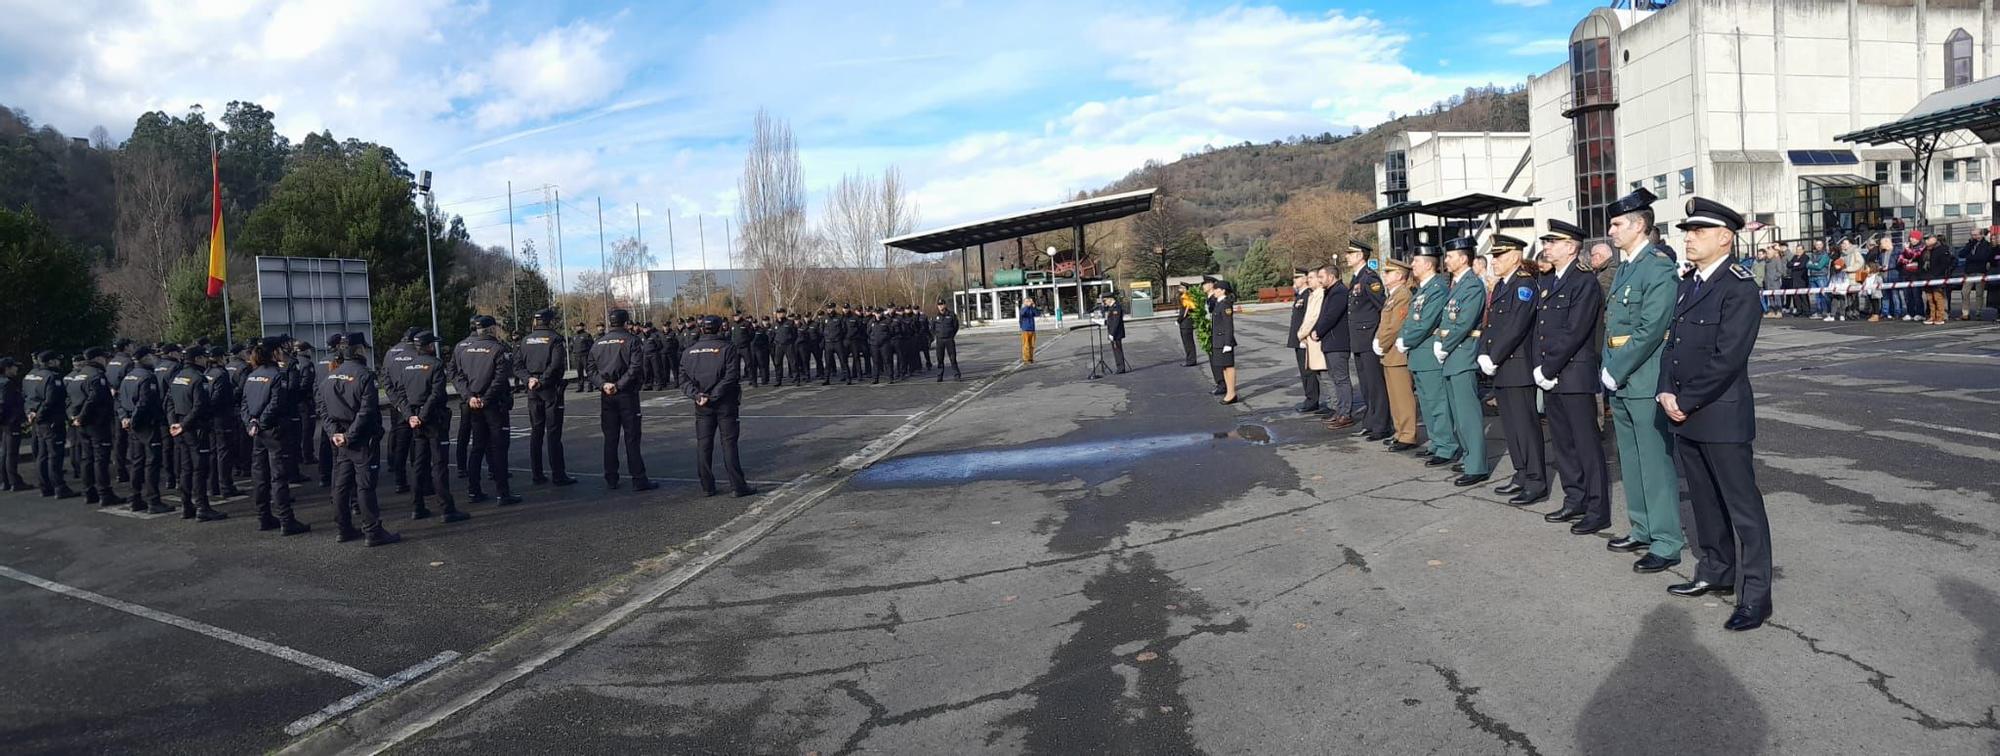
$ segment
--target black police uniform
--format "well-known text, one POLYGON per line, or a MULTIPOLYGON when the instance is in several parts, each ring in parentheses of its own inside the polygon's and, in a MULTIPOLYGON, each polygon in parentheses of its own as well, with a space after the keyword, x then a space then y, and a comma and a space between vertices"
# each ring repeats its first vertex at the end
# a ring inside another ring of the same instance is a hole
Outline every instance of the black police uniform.
MULTIPOLYGON (((798 336, 797 329, 788 318, 781 318, 772 324, 770 336, 771 345, 772 373, 776 385, 782 386, 789 371, 796 372, 798 363, 794 353, 797 346, 798 336)), ((794 375, 794 384, 798 384, 798 379, 794 375)))
POLYGON ((851 313, 846 318, 846 347, 849 380, 873 376, 876 368, 872 363, 872 351, 868 347, 867 331, 871 320, 856 313, 851 313))
POLYGON ((934 338, 934 361, 937 367, 939 381, 943 380, 945 364, 948 358, 954 378, 963 378, 959 366, 955 339, 960 326, 957 314, 949 310, 931 315, 930 328, 934 338))
POLYGON ((815 319, 794 317, 793 323, 798 332, 798 339, 793 348, 791 359, 793 366, 795 382, 802 382, 814 377, 813 362, 819 357, 820 323, 815 319))
POLYGON ((237 376, 218 360, 204 372, 206 400, 210 408, 208 413, 209 447, 209 491, 211 496, 232 497, 244 495, 236 484, 236 472, 243 459, 239 454, 238 438, 243 433, 235 410, 239 394, 237 376))
POLYGON ((660 372, 660 387, 666 390, 678 385, 679 362, 682 345, 680 338, 674 329, 670 326, 657 331, 662 348, 658 360, 660 372))
POLYGON ((317 401, 317 387, 335 368, 330 353, 340 346, 329 346, 329 356, 313 362, 306 381, 299 384, 303 389, 302 393, 308 405, 308 422, 310 426, 309 448, 315 448, 319 467, 320 487, 331 486, 333 468, 335 464, 334 449, 323 427, 323 421, 317 401))
POLYGON ((249 350, 245 347, 230 355, 222 367, 230 379, 231 387, 230 411, 220 413, 222 422, 228 424, 227 433, 220 439, 229 445, 230 451, 229 462, 234 466, 229 477, 222 479, 230 484, 229 489, 234 491, 234 477, 248 478, 249 474, 251 441, 241 424, 239 415, 234 409, 242 395, 244 382, 251 368, 243 355, 249 350))
POLYGON ((750 349, 752 371, 745 375, 756 385, 766 385, 771 383, 771 366, 772 350, 770 321, 767 319, 761 323, 753 322, 752 327, 750 349))
POLYGON ((175 425, 180 426, 180 434, 171 436, 171 443, 178 448, 176 473, 179 479, 183 519, 224 520, 227 516, 212 509, 210 499, 211 477, 214 473, 214 416, 228 413, 227 405, 212 404, 213 395, 206 370, 189 362, 166 381, 166 409, 170 435, 175 425))
POLYGON ((893 367, 894 362, 891 354, 893 335, 892 324, 886 316, 879 313, 868 323, 866 336, 874 366, 872 383, 880 384, 883 373, 888 373, 892 384, 896 377, 893 367))
POLYGON ((442 505, 446 522, 460 521, 471 517, 458 510, 450 491, 450 467, 445 446, 450 436, 450 413, 447 403, 447 368, 442 360, 418 349, 393 372, 391 380, 398 385, 396 395, 403 417, 419 419, 419 426, 412 429, 413 519, 423 519, 432 515, 426 505, 426 496, 436 496, 442 505))
POLYGON ((288 483, 296 485, 309 482, 299 469, 311 459, 317 459, 317 443, 310 438, 316 433, 316 411, 312 406, 313 387, 317 385, 313 375, 313 365, 309 347, 301 347, 285 355, 282 367, 287 370, 285 399, 290 405, 285 411, 286 432, 284 436, 291 445, 286 457, 287 466, 285 473, 288 483))
POLYGON ((1536 404, 1537 388, 1533 379, 1534 324, 1537 317, 1538 281, 1519 269, 1494 284, 1480 333, 1477 354, 1488 358, 1497 368, 1491 376, 1503 429, 1503 437, 1514 472, 1509 486, 1503 486, 1501 491, 1514 495, 1507 503, 1519 506, 1544 499, 1549 494, 1544 438, 1536 404))
POLYGON ((1290 316, 1290 324, 1286 332, 1286 347, 1294 355, 1296 370, 1301 382, 1304 399, 1294 408, 1304 411, 1317 411, 1321 406, 1320 386, 1317 376, 1309 369, 1308 356, 1297 333, 1305 325, 1305 318, 1309 310, 1310 292, 1309 288, 1302 293, 1295 290, 1290 316))
POLYGON ((643 367, 642 389, 650 391, 661 387, 662 376, 656 366, 661 347, 656 331, 648 328, 637 334, 639 339, 641 363, 643 367))
MULTIPOLYGON (((164 486, 170 489, 178 488, 179 448, 171 439, 165 436, 163 431, 162 442, 163 464, 162 470, 164 486)), ((156 360, 153 367, 158 386, 164 400, 169 378, 180 371, 182 363, 179 359, 163 355, 156 360)))
POLYGON ((352 358, 334 362, 316 388, 316 401, 322 432, 331 445, 334 436, 340 435, 343 443, 335 444, 332 495, 339 542, 365 536, 370 547, 400 540, 382 526, 376 485, 379 466, 379 448, 374 442, 383 432, 375 374, 364 362, 352 358), (352 516, 358 511, 360 515, 359 530, 352 516))
POLYGON ((401 386, 392 378, 400 368, 411 360, 416 352, 416 345, 407 338, 390 347, 384 354, 376 379, 387 401, 385 405, 387 446, 384 456, 384 462, 392 477, 397 493, 408 493, 411 488, 407 468, 412 449, 412 432, 402 411, 398 395, 401 386))
POLYGON ((66 483, 64 466, 67 436, 65 432, 67 397, 62 375, 55 370, 45 367, 38 367, 23 378, 24 409, 32 431, 38 484, 44 497, 72 498, 78 495, 66 483))
POLYGON ((1573 260, 1568 266, 1541 278, 1536 325, 1534 363, 1541 377, 1557 384, 1542 396, 1554 452, 1554 462, 1564 490, 1563 507, 1544 518, 1553 522, 1576 520, 1571 531, 1583 534, 1595 532, 1611 525, 1608 469, 1597 422, 1597 397, 1602 391, 1600 380, 1605 297, 1597 276, 1573 260))
POLYGON ((25 403, 22 384, 15 378, 5 375, 5 367, 12 366, 12 362, 0 362, 0 491, 27 490, 28 486, 19 474, 19 434, 25 420, 25 403))
POLYGON ((1184 352, 1184 359, 1183 366, 1197 366, 1197 342, 1195 330, 1195 320, 1192 316, 1191 308, 1182 308, 1176 316, 1176 320, 1179 331, 1184 352))
POLYGON ((697 452, 697 477, 703 491, 710 494, 718 492, 712 466, 715 442, 718 434, 722 443, 723 465, 733 489, 739 496, 752 493, 742 470, 738 453, 740 397, 740 376, 732 346, 721 339, 719 334, 705 334, 683 354, 682 389, 695 404, 697 452))
POLYGON ((127 370, 117 393, 117 414, 120 425, 130 437, 129 447, 133 492, 131 510, 155 513, 165 513, 173 511, 163 503, 161 492, 163 449, 166 439, 166 419, 160 382, 152 369, 141 360, 127 370))
POLYGON ((1759 287, 1747 269, 1725 260, 1710 271, 1693 270, 1681 281, 1670 330, 1662 354, 1658 393, 1673 394, 1686 420, 1671 425, 1677 462, 1694 516, 1700 559, 1694 580, 1731 588, 1741 579, 1736 614, 1753 613, 1759 622, 1772 612, 1772 559, 1769 520, 1754 472, 1755 407, 1747 367, 1761 327, 1759 287))
POLYGON ((1120 305, 1113 303, 1105 307, 1104 312, 1105 318, 1104 329, 1115 359, 1116 371, 1124 374, 1128 369, 1122 343, 1126 337, 1125 312, 1120 305))
POLYGON ((753 327, 744 319, 740 317, 729 323, 728 339, 739 361, 739 373, 745 379, 754 383, 755 368, 751 363, 752 355, 751 344, 753 327))
POLYGON ((250 367, 244 381, 239 417, 252 443, 250 454, 252 493, 262 530, 284 529, 286 535, 310 529, 295 518, 289 473, 294 464, 290 456, 298 445, 290 436, 299 429, 289 415, 298 404, 294 398, 293 370, 274 364, 250 367))
MULTIPOLYGON (((107 358, 102 369, 105 380, 112 390, 112 395, 115 400, 117 390, 129 369, 135 362, 128 350, 118 349, 107 358)), ((129 481, 129 461, 130 449, 128 435, 123 429, 114 429, 113 464, 116 470, 117 480, 122 483, 129 481)))
MULTIPOLYGON (((591 352, 600 392, 600 423, 603 439, 603 469, 607 484, 615 489, 619 478, 618 454, 622 443, 628 470, 636 488, 643 490, 651 488, 641 450, 641 412, 639 390, 638 346, 634 335, 622 325, 613 327, 596 340, 591 352), (602 385, 608 383, 615 387, 615 393, 602 394, 602 385)), ((687 364, 683 358, 683 372, 687 364)))
POLYGON ((1349 337, 1349 350, 1352 356, 1361 402, 1367 409, 1362 416, 1362 430, 1373 440, 1386 439, 1394 433, 1385 376, 1380 358, 1373 350, 1387 298, 1386 288, 1376 270, 1363 265, 1349 281, 1347 323, 1349 337))
POLYGON ((573 330, 567 343, 571 365, 577 372, 576 393, 587 393, 592 390, 593 382, 590 372, 589 353, 594 340, 583 327, 579 326, 573 330))
POLYGON ((530 454, 532 482, 546 483, 544 460, 546 455, 547 469, 559 484, 573 482, 567 474, 562 437, 564 425, 564 391, 567 369, 567 352, 562 336, 552 328, 537 328, 525 336, 522 347, 526 375, 537 384, 527 390, 530 425, 530 454))
POLYGON ((512 359, 504 344, 490 335, 475 333, 459 344, 454 351, 452 366, 454 385, 461 399, 462 422, 469 427, 470 442, 465 465, 469 503, 478 503, 486 500, 477 472, 483 460, 501 505, 518 503, 519 499, 512 494, 507 465, 508 450, 511 436, 511 409, 513 400, 512 359), (477 396, 483 401, 483 407, 473 408, 469 400, 477 396))
POLYGON ((844 382, 851 383, 852 379, 847 359, 848 325, 846 318, 838 315, 831 315, 823 318, 822 329, 822 385, 829 385, 837 368, 844 382))

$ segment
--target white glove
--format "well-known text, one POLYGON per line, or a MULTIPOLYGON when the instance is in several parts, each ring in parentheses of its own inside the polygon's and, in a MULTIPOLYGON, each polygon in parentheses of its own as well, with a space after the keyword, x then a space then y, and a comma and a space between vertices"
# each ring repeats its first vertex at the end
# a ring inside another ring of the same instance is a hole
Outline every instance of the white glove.
POLYGON ((1402 337, 1398 337, 1394 344, 1397 351, 1407 353, 1408 349, 1405 341, 1402 337))
POLYGON ((1223 346, 1223 353, 1233 353, 1233 346, 1223 346))
POLYGON ((1441 362, 1447 358, 1447 353, 1441 342, 1434 341, 1432 351, 1437 360, 1441 362))
POLYGON ((1477 361, 1480 369, 1485 375, 1490 376, 1494 375, 1498 368, 1488 355, 1480 354, 1477 361))
POLYGON ((1533 380, 1543 391, 1553 391, 1558 385, 1557 381, 1551 380, 1544 376, 1542 368, 1539 366, 1533 370, 1533 380))
POLYGON ((1608 371, 1609 369, 1601 368, 1600 373, 1601 381, 1607 390, 1616 391, 1619 387, 1618 383, 1608 371))
POLYGON ((1371 340, 1371 350, 1379 357, 1386 356, 1384 347, 1382 345, 1378 340, 1371 340))

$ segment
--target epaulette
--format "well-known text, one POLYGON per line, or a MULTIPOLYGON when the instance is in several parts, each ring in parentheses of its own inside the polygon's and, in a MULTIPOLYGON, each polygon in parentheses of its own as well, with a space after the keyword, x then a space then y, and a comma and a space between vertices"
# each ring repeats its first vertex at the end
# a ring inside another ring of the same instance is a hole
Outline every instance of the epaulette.
POLYGON ((1753 276, 1739 264, 1733 262, 1730 266, 1730 272, 1738 278, 1745 280, 1750 280, 1753 276))

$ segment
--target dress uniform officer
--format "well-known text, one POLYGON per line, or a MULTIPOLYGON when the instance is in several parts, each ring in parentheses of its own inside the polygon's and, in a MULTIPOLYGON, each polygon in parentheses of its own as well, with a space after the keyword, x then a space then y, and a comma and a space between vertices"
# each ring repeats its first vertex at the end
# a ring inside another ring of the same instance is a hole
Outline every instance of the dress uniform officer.
POLYGON ((1582 265, 1580 244, 1587 235, 1579 226, 1553 219, 1543 237, 1541 259, 1551 265, 1550 273, 1541 279, 1534 336, 1534 381, 1541 389, 1555 454, 1554 462, 1565 492, 1562 507, 1543 518, 1552 523, 1572 522, 1570 532, 1579 535, 1590 535, 1608 528, 1611 521, 1606 460, 1598 433, 1595 398, 1600 392, 1601 311, 1605 300, 1597 278, 1582 265))
POLYGON ((1176 322, 1181 338, 1184 355, 1183 366, 1197 366, 1197 343, 1195 331, 1195 320, 1192 314, 1194 307, 1203 305, 1192 294, 1184 288, 1181 295, 1181 306, 1176 316, 1176 322))
POLYGON ((411 428, 400 408, 403 404, 397 395, 401 386, 392 378, 400 368, 414 358, 415 346, 413 339, 422 329, 414 326, 406 329, 402 339, 384 353, 381 367, 377 374, 377 382, 381 387, 387 402, 385 408, 387 416, 386 427, 387 448, 385 454, 387 466, 395 483, 395 493, 408 493, 411 489, 407 472, 412 443, 411 428))
MULTIPOLYGON (((1104 328, 1116 363, 1116 373, 1121 374, 1128 372, 1123 346, 1123 342, 1126 336, 1125 312, 1114 294, 1107 293, 1101 298, 1104 317, 1104 328)), ((938 377, 942 381, 942 370, 938 377)))
POLYGON ((204 374, 209 413, 209 435, 210 491, 213 498, 238 497, 244 494, 236 485, 236 472, 245 459, 240 453, 239 438, 242 432, 236 409, 240 393, 237 374, 230 371, 226 364, 237 359, 227 346, 213 346, 209 348, 210 362, 204 374))
POLYGON ((332 350, 327 372, 320 380, 315 392, 322 433, 334 451, 332 498, 340 543, 365 538, 368 547, 392 544, 402 539, 382 525, 376 487, 380 448, 373 443, 383 432, 375 375, 357 355, 365 346, 352 338, 348 344, 332 350), (359 529, 352 517, 357 511, 360 515, 359 529))
POLYGON ((1437 332, 1443 319, 1451 291, 1448 279, 1439 274, 1441 251, 1432 246, 1420 246, 1414 252, 1410 266, 1417 279, 1413 288, 1407 314, 1395 345, 1397 350, 1405 355, 1428 436, 1427 466, 1436 467, 1454 464, 1462 450, 1447 405, 1448 397, 1442 361, 1434 348, 1437 332))
POLYGON ((1224 392, 1220 404, 1233 404, 1239 400, 1236 389, 1235 349, 1238 345, 1234 335, 1233 325, 1235 301, 1233 294, 1233 285, 1223 279, 1211 279, 1209 299, 1211 329, 1210 350, 1210 362, 1218 376, 1219 388, 1224 392))
POLYGON ((1641 188, 1609 205, 1609 234, 1620 251, 1620 264, 1607 293, 1606 340, 1599 380, 1609 392, 1631 531, 1606 545, 1613 551, 1629 552, 1644 549, 1650 553, 1633 563, 1635 572, 1658 572, 1677 565, 1685 540, 1679 523, 1678 478, 1672 460, 1667 422, 1656 399, 1661 354, 1676 298, 1677 265, 1667 250, 1651 241, 1654 195, 1641 188))
POLYGON ((155 361, 150 348, 142 346, 132 351, 133 363, 129 365, 116 396, 118 426, 128 434, 133 492, 131 510, 160 514, 173 511, 162 501, 161 490, 163 447, 165 440, 165 410, 159 381, 153 370, 155 361))
POLYGON ((531 481, 537 484, 553 482, 557 486, 573 485, 577 480, 567 475, 562 437, 564 426, 564 390, 567 373, 568 350, 560 333, 556 331, 557 313, 552 309, 543 309, 533 316, 534 329, 527 334, 522 344, 530 425, 530 455, 531 481), (544 475, 544 456, 547 460, 549 476, 544 475))
MULTIPOLYGON (((773 364, 772 371, 776 386, 783 386, 788 372, 796 372, 798 364, 794 354, 799 337, 797 328, 786 313, 785 308, 777 308, 778 315, 771 327, 771 360, 773 364)), ((798 379, 794 375, 794 384, 799 383, 798 379)))
POLYGON ((576 369, 578 379, 576 387, 577 393, 588 393, 593 383, 590 370, 589 353, 595 340, 589 333, 583 322, 577 322, 567 342, 571 366, 576 369))
MULTIPOLYGON (((111 388, 114 401, 118 389, 126 372, 135 363, 132 354, 132 340, 122 337, 114 340, 112 349, 103 365, 104 379, 111 388)), ((120 483, 128 482, 130 466, 129 461, 130 451, 128 434, 121 430, 116 430, 113 453, 117 479, 120 483)))
POLYGON ((1386 287, 1380 275, 1368 265, 1374 249, 1363 242, 1351 240, 1342 256, 1346 268, 1354 272, 1348 283, 1349 296, 1346 322, 1357 387, 1365 413, 1360 413, 1359 433, 1372 441, 1385 441, 1394 434, 1380 355, 1376 351, 1377 336, 1382 330, 1382 317, 1387 301, 1386 287))
POLYGON ((1401 452, 1421 448, 1417 441, 1419 406, 1409 365, 1409 356, 1396 345, 1410 313, 1412 294, 1409 263, 1385 257, 1382 261, 1382 277, 1385 296, 1380 323, 1370 349, 1379 359, 1382 369, 1383 393, 1386 397, 1386 403, 1378 406, 1375 412, 1385 412, 1391 421, 1391 435, 1381 441, 1390 451, 1401 452))
POLYGON ((934 339, 934 359, 938 372, 938 381, 942 382, 944 378, 944 370, 948 359, 955 380, 962 380, 955 341, 960 325, 958 315, 950 309, 945 300, 939 300, 936 304, 936 312, 930 317, 930 330, 934 339))
POLYGON ((33 436, 37 480, 43 496, 61 499, 75 498, 80 495, 69 487, 66 480, 64 466, 67 442, 66 393, 60 366, 60 355, 53 350, 44 350, 34 355, 38 366, 23 378, 24 416, 33 436))
POLYGON ((754 495, 756 491, 747 484, 739 459, 740 362, 735 357, 732 346, 721 338, 722 322, 719 317, 709 316, 703 319, 701 338, 683 354, 682 390, 695 406, 697 451, 697 476, 704 493, 712 496, 718 493, 712 466, 714 448, 719 435, 722 446, 723 465, 735 495, 739 497, 754 495))
POLYGON ((184 352, 185 362, 165 382, 167 432, 170 443, 178 448, 176 473, 179 483, 183 519, 198 519, 203 522, 226 519, 227 515, 212 509, 209 497, 209 477, 213 472, 213 415, 230 411, 227 406, 213 404, 206 374, 210 355, 205 347, 196 347, 184 352))
POLYGON ((449 437, 450 413, 447 404, 448 369, 437 355, 437 336, 429 331, 420 331, 411 340, 410 359, 400 362, 389 379, 399 385, 393 397, 402 404, 399 413, 413 433, 412 464, 414 475, 412 519, 427 519, 433 514, 426 505, 426 496, 436 496, 442 505, 444 523, 451 523, 470 519, 470 515, 459 510, 450 491, 450 471, 445 446, 449 437))
POLYGON ((291 454, 297 445, 287 436, 298 429, 288 415, 297 405, 291 395, 294 391, 293 372, 277 362, 277 356, 289 348, 288 340, 274 337, 252 346, 238 416, 252 442, 250 458, 253 493, 261 531, 282 530, 286 536, 310 531, 310 526, 296 520, 290 488, 291 454))
MULTIPOLYGON (((639 353, 636 338, 627 328, 629 313, 621 308, 610 312, 611 327, 594 343, 591 356, 600 392, 600 420, 603 439, 603 468, 607 487, 617 489, 619 476, 618 453, 622 443, 635 490, 645 491, 657 487, 648 479, 641 449, 640 368, 637 363, 639 353)), ((687 366, 683 358, 683 374, 687 366)))
POLYGON ((25 422, 25 403, 19 367, 11 357, 0 357, 0 491, 25 491, 29 488, 19 473, 19 434, 25 422))
POLYGON ((1686 220, 1677 226, 1686 233, 1686 255, 1693 268, 1678 286, 1673 322, 1663 350, 1657 400, 1672 428, 1679 471, 1687 482, 1701 558, 1692 581, 1671 586, 1669 592, 1688 597, 1735 592, 1740 577, 1741 594, 1725 628, 1739 631, 1757 628, 1772 614, 1770 525, 1754 471, 1755 407, 1747 366, 1761 326, 1760 288, 1750 272, 1732 261, 1735 235, 1744 225, 1741 214, 1714 201, 1694 196, 1687 201, 1686 220))
POLYGON ((1478 350, 1479 325, 1483 320, 1487 289, 1483 281, 1471 268, 1471 259, 1477 244, 1477 238, 1468 236, 1452 240, 1445 245, 1445 262, 1447 270, 1454 278, 1444 316, 1431 349, 1441 362, 1447 390, 1447 407, 1463 456, 1455 467, 1463 473, 1453 484, 1463 487, 1477 484, 1490 479, 1491 464, 1486 455, 1483 410, 1479 395, 1476 357, 1478 350))
POLYGON ((1481 372, 1492 378, 1503 429, 1503 437, 1514 472, 1509 482, 1495 489, 1496 494, 1512 496, 1506 503, 1517 507, 1546 500, 1549 495, 1544 437, 1537 409, 1537 390, 1533 376, 1535 331, 1539 290, 1533 262, 1526 259, 1526 243, 1510 235, 1496 234, 1489 252, 1490 268, 1497 277, 1481 330, 1477 359, 1481 372))
POLYGON ((511 358, 505 346, 492 334, 497 321, 487 314, 474 317, 472 334, 455 348, 452 362, 454 385, 462 401, 462 422, 470 427, 470 447, 465 465, 469 503, 480 503, 488 500, 482 489, 478 473, 481 461, 486 463, 499 506, 521 503, 522 499, 511 492, 507 455, 511 437, 511 410, 513 399, 513 372, 511 358))

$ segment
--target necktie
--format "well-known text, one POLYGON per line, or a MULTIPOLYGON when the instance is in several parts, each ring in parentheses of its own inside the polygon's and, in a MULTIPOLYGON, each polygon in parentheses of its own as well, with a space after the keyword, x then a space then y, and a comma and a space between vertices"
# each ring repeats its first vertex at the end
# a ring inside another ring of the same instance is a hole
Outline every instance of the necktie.
POLYGON ((1698 297, 1703 283, 1703 277, 1698 273, 1693 276, 1693 284, 1690 296, 1690 300, 1698 297))

